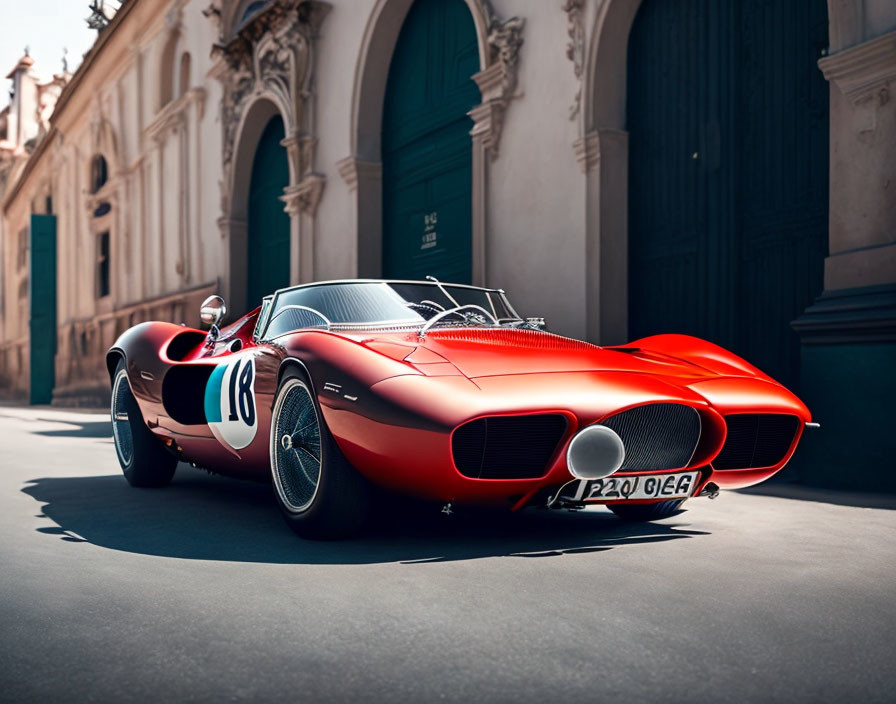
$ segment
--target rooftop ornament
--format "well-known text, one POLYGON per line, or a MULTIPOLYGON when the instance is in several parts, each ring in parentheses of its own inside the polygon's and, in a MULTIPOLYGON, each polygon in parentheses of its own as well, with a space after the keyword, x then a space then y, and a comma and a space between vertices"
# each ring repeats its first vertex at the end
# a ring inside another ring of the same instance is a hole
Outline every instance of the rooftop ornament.
POLYGON ((115 0, 94 0, 88 5, 91 13, 86 20, 88 27, 100 32, 107 27, 122 3, 115 0))

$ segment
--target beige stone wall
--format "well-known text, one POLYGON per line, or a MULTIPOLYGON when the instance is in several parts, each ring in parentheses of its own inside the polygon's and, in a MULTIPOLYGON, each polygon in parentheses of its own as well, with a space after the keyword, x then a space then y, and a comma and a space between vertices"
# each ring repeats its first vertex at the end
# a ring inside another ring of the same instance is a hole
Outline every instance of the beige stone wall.
MULTIPOLYGON (((7 232, 27 231, 30 212, 43 212, 43 196, 51 193, 57 218, 58 300, 57 397, 74 399, 106 384, 102 356, 121 330, 152 312, 176 322, 198 322, 196 297, 183 292, 216 290, 219 276, 226 266, 216 221, 219 213, 220 141, 217 114, 219 86, 206 76, 210 67, 209 54, 215 35, 203 13, 204 3, 145 0, 128 4, 129 12, 105 32, 52 117, 53 131, 4 200, 4 225, 7 232), (101 297, 98 282, 99 236, 110 233, 110 294, 101 297), (101 154, 108 164, 108 181, 94 194, 91 181, 91 161, 101 154), (181 81, 183 54, 189 54, 189 71, 181 81), (101 206, 108 214, 94 216, 101 206)), ((26 271, 10 272, 15 237, 4 236, 4 346, 20 347, 27 338, 27 307, 23 312, 15 294, 26 271)), ((15 375, 12 363, 3 372, 8 379, 15 375)))
MULTIPOLYGON (((14 269, 15 237, 45 193, 51 193, 59 223, 59 348, 57 368, 61 396, 85 394, 84 383, 102 384, 100 356, 116 331, 151 313, 192 323, 194 311, 171 302, 214 288, 238 303, 245 289, 246 202, 252 157, 262 124, 276 110, 284 115, 292 180, 282 199, 292 218, 291 281, 379 275, 381 230, 379 128, 391 49, 412 0, 331 0, 318 18, 293 20, 278 46, 270 33, 222 52, 212 47, 229 38, 247 0, 144 0, 127 4, 62 101, 49 142, 3 206, 3 316, 0 373, 15 377, 14 350, 28 330, 16 296, 22 273, 14 269), (112 272, 110 296, 97 298, 96 235, 110 231, 112 272), (290 69, 260 68, 248 78, 234 69, 233 57, 253 61, 286 47, 290 69), (109 164, 109 181, 98 194, 90 194, 90 159, 101 152, 109 164), (189 81, 181 81, 183 55, 189 54, 189 81), (105 202, 111 213, 98 219, 92 213, 105 202)), ((479 33, 482 104, 475 109, 473 195, 474 271, 477 282, 505 288, 522 314, 545 316, 553 330, 606 343, 624 342, 627 334, 627 135, 625 131, 625 70, 628 33, 641 0, 466 0, 479 33)), ((831 82, 831 238, 825 285, 830 289, 896 282, 896 96, 889 96, 896 67, 896 5, 885 0, 830 0, 831 54, 820 63, 831 82)))

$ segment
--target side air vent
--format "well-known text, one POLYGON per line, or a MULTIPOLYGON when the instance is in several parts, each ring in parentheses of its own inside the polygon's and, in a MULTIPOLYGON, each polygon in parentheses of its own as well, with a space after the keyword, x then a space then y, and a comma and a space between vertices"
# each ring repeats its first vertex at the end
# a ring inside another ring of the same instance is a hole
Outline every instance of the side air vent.
POLYGON ((701 434, 701 421, 698 412, 690 406, 672 403, 655 403, 632 408, 604 419, 599 423, 613 429, 622 439, 625 449, 625 459, 618 473, 682 468, 686 466, 693 455, 701 434))
POLYGON ((485 479, 527 479, 540 477, 547 473, 549 462, 568 428, 566 418, 558 414, 516 416, 495 416, 477 419, 460 426, 455 430, 452 440, 453 458, 458 471, 466 477, 485 479))
POLYGON ((727 434, 724 446, 712 463, 713 467, 718 470, 727 470, 772 467, 782 461, 788 452, 799 426, 799 420, 796 416, 783 414, 735 414, 726 416, 727 434))

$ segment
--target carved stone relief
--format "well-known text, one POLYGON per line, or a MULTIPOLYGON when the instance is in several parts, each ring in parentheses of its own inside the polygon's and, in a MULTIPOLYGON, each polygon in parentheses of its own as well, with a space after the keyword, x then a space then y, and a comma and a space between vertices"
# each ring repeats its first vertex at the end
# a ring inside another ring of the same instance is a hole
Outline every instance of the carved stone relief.
POLYGON ((584 69, 585 53, 585 34, 584 11, 585 0, 565 0, 562 9, 567 15, 568 25, 567 30, 569 38, 566 54, 568 59, 572 61, 577 85, 576 93, 569 112, 569 119, 573 121, 580 111, 582 90, 582 77, 584 69))
POLYGON ((469 112, 475 124, 471 134, 482 139, 485 146, 489 151, 492 160, 496 159, 506 110, 511 100, 516 96, 519 54, 523 41, 522 35, 525 24, 525 18, 515 17, 502 21, 498 18, 489 2, 484 2, 483 6, 486 14, 488 31, 487 40, 489 53, 487 66, 473 77, 479 88, 482 95, 482 103, 469 112))
MULTIPOLYGON (((286 136, 284 142, 290 161, 293 181, 283 198, 289 211, 313 214, 323 187, 324 177, 313 170, 315 140, 312 133, 311 108, 313 97, 312 83, 314 62, 313 43, 319 32, 320 25, 330 8, 329 4, 315 0, 274 0, 230 36, 222 38, 213 48, 220 61, 216 74, 224 88, 220 112, 222 124, 224 181, 221 185, 221 205, 226 217, 230 203, 228 194, 237 132, 245 111, 255 96, 263 94, 275 97, 282 111, 286 136)), ((204 13, 217 21, 220 28, 221 7, 216 1, 204 13)))

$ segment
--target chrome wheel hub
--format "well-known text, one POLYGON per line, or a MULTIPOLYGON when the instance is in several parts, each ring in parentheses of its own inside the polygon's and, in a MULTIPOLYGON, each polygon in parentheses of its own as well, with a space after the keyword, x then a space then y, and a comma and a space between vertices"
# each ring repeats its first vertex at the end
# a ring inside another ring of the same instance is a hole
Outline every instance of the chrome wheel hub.
POLYGON ((275 486, 282 501, 289 510, 297 513, 308 509, 316 495, 319 484, 322 460, 321 451, 321 430, 313 398, 305 384, 295 378, 286 382, 278 397, 272 420, 271 458, 275 486))
POLYGON ((129 405, 133 403, 133 398, 125 371, 121 370, 115 379, 112 392, 111 411, 113 435, 116 451, 123 466, 129 465, 133 457, 133 439, 128 412, 129 405))

